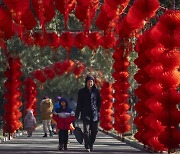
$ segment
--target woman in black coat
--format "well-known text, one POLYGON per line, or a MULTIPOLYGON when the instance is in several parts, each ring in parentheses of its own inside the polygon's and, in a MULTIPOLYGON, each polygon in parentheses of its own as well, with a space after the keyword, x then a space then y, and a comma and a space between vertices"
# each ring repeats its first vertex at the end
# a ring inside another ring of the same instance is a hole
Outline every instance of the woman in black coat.
POLYGON ((81 119, 83 123, 84 141, 86 150, 89 151, 93 151, 93 145, 95 141, 98 129, 99 112, 100 110, 101 102, 101 98, 99 90, 96 88, 94 78, 93 76, 88 75, 86 78, 85 83, 85 87, 79 90, 78 94, 77 105, 75 115, 76 119, 78 119, 80 114, 81 114, 81 119))

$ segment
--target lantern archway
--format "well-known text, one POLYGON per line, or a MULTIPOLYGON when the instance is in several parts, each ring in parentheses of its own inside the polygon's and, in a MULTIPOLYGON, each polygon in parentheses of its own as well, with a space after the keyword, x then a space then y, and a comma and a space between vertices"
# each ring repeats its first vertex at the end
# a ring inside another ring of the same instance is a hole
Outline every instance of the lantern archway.
MULTIPOLYGON (((107 124, 101 124, 102 127, 109 129, 113 127, 119 133, 124 133, 130 129, 128 122, 130 117, 127 113, 129 106, 127 102, 128 96, 128 90, 129 85, 127 81, 129 75, 127 69, 128 65, 127 57, 134 46, 130 43, 129 38, 135 37, 140 29, 142 29, 156 13, 160 6, 159 0, 136 0, 124 18, 120 19, 130 0, 105 0, 102 5, 98 0, 62 0, 61 2, 57 0, 31 0, 3 0, 3 4, 0 7, 0 46, 3 50, 8 60, 9 68, 16 76, 12 78, 7 68, 5 75, 8 79, 5 83, 5 87, 9 90, 7 93, 12 93, 10 98, 5 95, 7 102, 5 106, 9 111, 8 105, 14 112, 9 117, 5 114, 4 118, 6 122, 4 130, 11 133, 20 128, 21 124, 18 120, 21 115, 17 109, 22 105, 19 99, 21 93, 17 90, 20 85, 20 72, 19 67, 15 68, 11 63, 18 63, 20 67, 22 65, 10 56, 10 52, 7 50, 6 41, 16 34, 25 45, 37 45, 41 47, 49 46, 55 48, 61 46, 67 50, 67 61, 68 55, 72 47, 75 46, 81 49, 87 45, 91 50, 95 50, 99 45, 105 49, 112 48, 116 49, 113 56, 115 62, 113 66, 114 70, 113 77, 115 81, 112 86, 114 90, 113 95, 109 94, 108 97, 103 97, 108 107, 112 106, 107 101, 112 99, 112 95, 115 100, 114 106, 115 111, 113 115, 115 122, 112 126, 107 124), (64 24, 67 31, 60 34, 53 32, 47 32, 46 25, 55 15, 55 6, 60 13, 64 15, 64 24), (75 11, 75 15, 83 24, 85 30, 78 33, 73 33, 69 31, 67 26, 68 16, 73 9, 75 11), (101 8, 95 22, 100 31, 90 31, 93 20, 98 9, 99 5, 101 8), (41 31, 32 32, 39 21, 41 31), (15 100, 16 102, 15 106, 11 106, 15 100), (16 110, 17 116, 13 115, 16 110), (13 119, 16 122, 12 124, 13 119), (15 80, 18 82, 13 82, 15 80)), ((140 36, 135 48, 139 55, 138 59, 135 62, 140 69, 135 78, 141 85, 136 91, 136 95, 139 97, 139 101, 136 105, 135 108, 139 114, 135 121, 139 131, 135 136, 142 143, 160 151, 165 150, 170 150, 176 148, 180 142, 180 133, 177 129, 178 121, 180 113, 177 108, 180 101, 180 97, 177 89, 180 83, 179 78, 179 73, 178 69, 180 65, 179 57, 180 37, 179 22, 180 24, 180 11, 176 10, 166 11, 155 27, 140 36), (152 107, 157 107, 157 111, 152 111, 152 107), (174 122, 170 119, 176 117, 174 122), (170 144, 172 139, 174 144, 170 144), (168 61, 167 65, 164 61, 168 61)), ((63 65, 66 71, 62 70, 62 64, 58 63, 54 64, 54 70, 51 68, 46 68, 43 70, 37 70, 32 75, 41 82, 45 82, 46 78, 51 79, 55 76, 55 73, 59 75, 70 71, 69 68, 72 64, 65 61, 63 65)), ((33 81, 27 79, 24 83, 31 83, 31 90, 34 85, 34 91, 29 94, 34 96, 32 97, 25 96, 30 103, 35 102, 36 91, 33 81)), ((79 69, 83 66, 79 66, 73 69, 78 75, 79 69)), ((112 111, 106 112, 106 110, 100 112, 108 114, 112 111)), ((27 108, 32 108, 32 106, 27 104, 27 108)), ((106 84, 103 85, 108 89, 106 84)), ((110 117, 106 118, 111 121, 110 117)))

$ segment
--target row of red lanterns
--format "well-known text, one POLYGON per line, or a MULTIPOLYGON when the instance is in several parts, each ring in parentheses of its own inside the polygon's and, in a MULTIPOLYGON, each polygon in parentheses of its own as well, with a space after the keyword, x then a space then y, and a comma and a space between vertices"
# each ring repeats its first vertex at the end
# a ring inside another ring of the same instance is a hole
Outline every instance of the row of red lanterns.
POLYGON ((103 31, 107 32, 111 31, 114 27, 115 28, 117 23, 119 19, 121 14, 122 14, 124 10, 127 6, 130 0, 123 0, 125 1, 119 0, 105 0, 103 6, 102 4, 101 10, 98 16, 96 22, 96 26, 101 30, 105 30, 103 31))
POLYGON ((82 62, 81 64, 79 61, 73 62, 72 60, 68 59, 64 60, 66 61, 60 62, 56 62, 53 66, 49 67, 47 67, 41 70, 37 70, 32 73, 33 77, 38 80, 38 81, 42 83, 46 82, 47 79, 51 80, 52 79, 57 75, 60 76, 64 74, 64 73, 68 74, 71 70, 75 75, 77 77, 79 77, 83 72, 84 70, 85 72, 85 67, 82 62))
POLYGON ((178 111, 177 106, 180 101, 180 95, 177 89, 180 83, 179 77, 180 73, 178 69, 180 65, 180 56, 178 48, 179 46, 177 39, 176 34, 174 35, 178 30, 180 20, 179 22, 180 11, 167 11, 160 19, 157 25, 140 37, 138 43, 136 47, 136 51, 138 51, 139 55, 138 59, 134 61, 140 69, 135 78, 141 85, 135 92, 139 97, 140 101, 135 107, 138 112, 138 117, 134 120, 138 128, 138 133, 134 135, 138 140, 158 151, 169 150, 177 148, 180 142, 180 133, 177 128, 179 123, 180 115, 180 111, 178 111), (174 42, 173 44, 166 44, 167 41, 174 42), (170 26, 169 21, 171 21, 172 26, 170 26), (164 31, 164 29, 168 29, 168 31, 164 31))
POLYGON ((113 115, 112 104, 113 104, 112 101, 112 85, 107 82, 104 81, 101 87, 100 93, 101 93, 102 102, 100 112, 100 126, 104 129, 102 130, 109 131, 113 128, 113 122, 112 113, 113 115))
POLYGON ((148 0, 136 0, 133 5, 129 10, 126 16, 117 24, 116 29, 117 33, 119 34, 120 40, 123 38, 128 38, 132 32, 137 30, 143 28, 146 22, 150 20, 156 13, 156 12, 160 6, 160 4, 158 0, 152 0, 154 1, 148 0))
POLYGON ((113 102, 114 114, 114 122, 113 126, 116 131, 120 134, 122 134, 129 131, 131 128, 131 124, 130 126, 129 121, 131 117, 127 112, 128 111, 130 107, 128 103, 128 91, 129 85, 128 80, 129 74, 127 70, 128 70, 129 63, 127 59, 127 55, 123 53, 125 52, 124 51, 123 47, 121 48, 116 48, 113 55, 114 62, 113 66, 114 70, 114 72, 112 75, 115 81, 112 86, 114 90, 113 97, 115 100, 114 104, 113 102))
POLYGON ((22 105, 22 103, 20 100, 21 95, 22 95, 19 89, 22 84, 20 80, 21 74, 22 76, 21 70, 20 70, 22 65, 19 58, 15 58, 9 57, 8 60, 9 68, 7 68, 5 72, 5 77, 6 75, 7 79, 4 84, 4 85, 7 90, 4 95, 4 97, 6 101, 5 106, 4 104, 5 113, 3 116, 3 121, 5 122, 3 126, 3 131, 7 133, 13 133, 17 130, 22 127, 22 123, 18 120, 20 119, 22 115, 19 109, 22 105))
MULTIPOLYGON (((43 33, 34 33, 34 38, 32 39, 28 31, 33 29, 37 25, 37 21, 35 19, 31 10, 30 3, 28 0, 22 0, 18 1, 14 0, 5 0, 4 2, 7 7, 9 12, 2 6, 0 9, 1 15, 0 20, 4 21, 0 23, 0 35, 2 32, 2 38, 8 39, 17 32, 22 41, 27 43, 31 45, 33 39, 35 45, 45 46, 51 44, 53 47, 53 42, 45 42, 50 38, 60 38, 54 33, 50 34, 46 32, 45 28, 45 24, 50 21, 55 15, 55 9, 54 4, 56 4, 56 8, 64 15, 65 19, 65 24, 66 26, 68 14, 75 8, 75 13, 76 17, 86 25, 86 31, 88 31, 91 22, 99 5, 99 0, 86 0, 88 1, 80 0, 62 0, 61 2, 57 0, 48 0, 44 1, 40 0, 33 0, 32 5, 35 15, 38 19, 43 30, 43 33), (15 22, 15 23, 11 20, 12 18, 15 22)), ((139 29, 144 21, 151 18, 155 13, 159 6, 158 0, 157 0, 152 3, 151 4, 150 0, 136 1, 134 3, 127 15, 119 24, 116 24, 119 19, 120 15, 127 6, 130 0, 121 1, 117 1, 113 0, 113 1, 106 0, 102 6, 102 7, 96 21, 96 25, 101 29, 105 31, 110 28, 111 29, 117 27, 118 34, 122 37, 128 37, 130 33, 134 30, 139 29)), ((69 44, 65 47, 72 48, 69 44)), ((105 33, 106 36, 111 34, 105 33)), ((57 41, 54 46, 58 45, 57 41)))
POLYGON ((106 49, 111 48, 113 48, 116 44, 116 38, 113 33, 109 33, 105 35, 101 35, 101 33, 99 32, 94 32, 86 34, 87 33, 81 32, 75 33, 65 32, 60 35, 60 36, 54 32, 50 33, 46 33, 46 35, 42 35, 41 33, 37 33, 37 32, 32 35, 28 34, 25 35, 22 41, 23 42, 28 45, 36 45, 41 47, 42 48, 46 46, 49 46, 53 48, 57 48, 60 46, 61 46, 69 51, 74 46, 80 49, 85 48, 83 47, 87 46, 92 50, 94 50, 101 46, 106 49))
POLYGON ((23 96, 25 101, 24 103, 25 107, 24 112, 26 116, 26 114, 28 109, 34 110, 33 111, 33 113, 36 117, 37 113, 37 110, 36 112, 37 106, 36 104, 37 100, 37 95, 36 84, 32 78, 29 77, 25 79, 24 82, 24 96, 23 96))

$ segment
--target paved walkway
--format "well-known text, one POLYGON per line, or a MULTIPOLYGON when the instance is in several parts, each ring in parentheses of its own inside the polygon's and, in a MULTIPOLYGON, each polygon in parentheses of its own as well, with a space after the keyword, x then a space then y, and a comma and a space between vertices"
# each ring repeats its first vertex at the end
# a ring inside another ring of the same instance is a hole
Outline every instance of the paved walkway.
MULTIPOLYGON (((79 154, 87 153, 84 148, 84 146, 80 144, 75 140, 74 135, 69 135, 69 139, 70 143, 68 146, 68 151, 58 151, 58 137, 59 136, 55 135, 52 137, 43 138, 42 135, 43 137, 42 127, 39 127, 34 133, 32 137, 28 137, 25 134, 18 137, 9 141, 4 142, 0 144, 0 154, 39 154, 48 154, 53 153, 51 154, 62 153, 81 153, 79 154)), ((101 132, 98 132, 97 138, 94 147, 94 151, 90 153, 101 153, 116 154, 133 153, 131 154, 147 153, 147 152, 136 149, 125 143, 115 139, 112 137, 105 134, 101 132)))

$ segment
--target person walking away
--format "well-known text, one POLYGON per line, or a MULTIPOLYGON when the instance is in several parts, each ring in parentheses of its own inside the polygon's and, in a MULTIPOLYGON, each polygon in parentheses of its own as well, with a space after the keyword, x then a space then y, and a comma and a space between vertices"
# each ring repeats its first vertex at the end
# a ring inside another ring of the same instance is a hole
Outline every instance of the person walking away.
POLYGON ((44 136, 42 137, 47 137, 47 132, 49 131, 50 136, 54 136, 53 135, 51 127, 52 114, 53 106, 52 100, 50 98, 47 98, 43 99, 40 105, 41 116, 43 125, 44 136))
POLYGON ((99 90, 96 88, 95 81, 94 77, 88 74, 85 80, 85 87, 79 90, 78 92, 77 105, 75 113, 76 121, 79 117, 79 116, 81 112, 81 119, 83 123, 84 142, 86 151, 91 152, 89 151, 93 151, 93 145, 95 141, 98 130, 98 126, 99 114, 101 103, 101 98, 99 90))
POLYGON ((29 109, 28 108, 27 113, 24 120, 24 125, 26 132, 27 130, 28 137, 31 137, 34 130, 35 130, 36 126, 36 119, 33 114, 33 110, 29 109))
POLYGON ((75 100, 74 101, 73 97, 70 97, 69 107, 73 110, 71 111, 74 111, 75 112, 77 104, 75 100))
POLYGON ((59 150, 67 150, 68 138, 68 131, 70 128, 70 124, 74 121, 75 117, 75 113, 68 107, 68 100, 67 102, 66 98, 62 97, 59 102, 60 106, 60 108, 57 108, 53 114, 53 118, 57 123, 57 127, 59 130, 59 150))
POLYGON ((61 96, 58 96, 55 103, 53 107, 53 112, 58 108, 60 107, 59 100, 60 102, 61 96))

